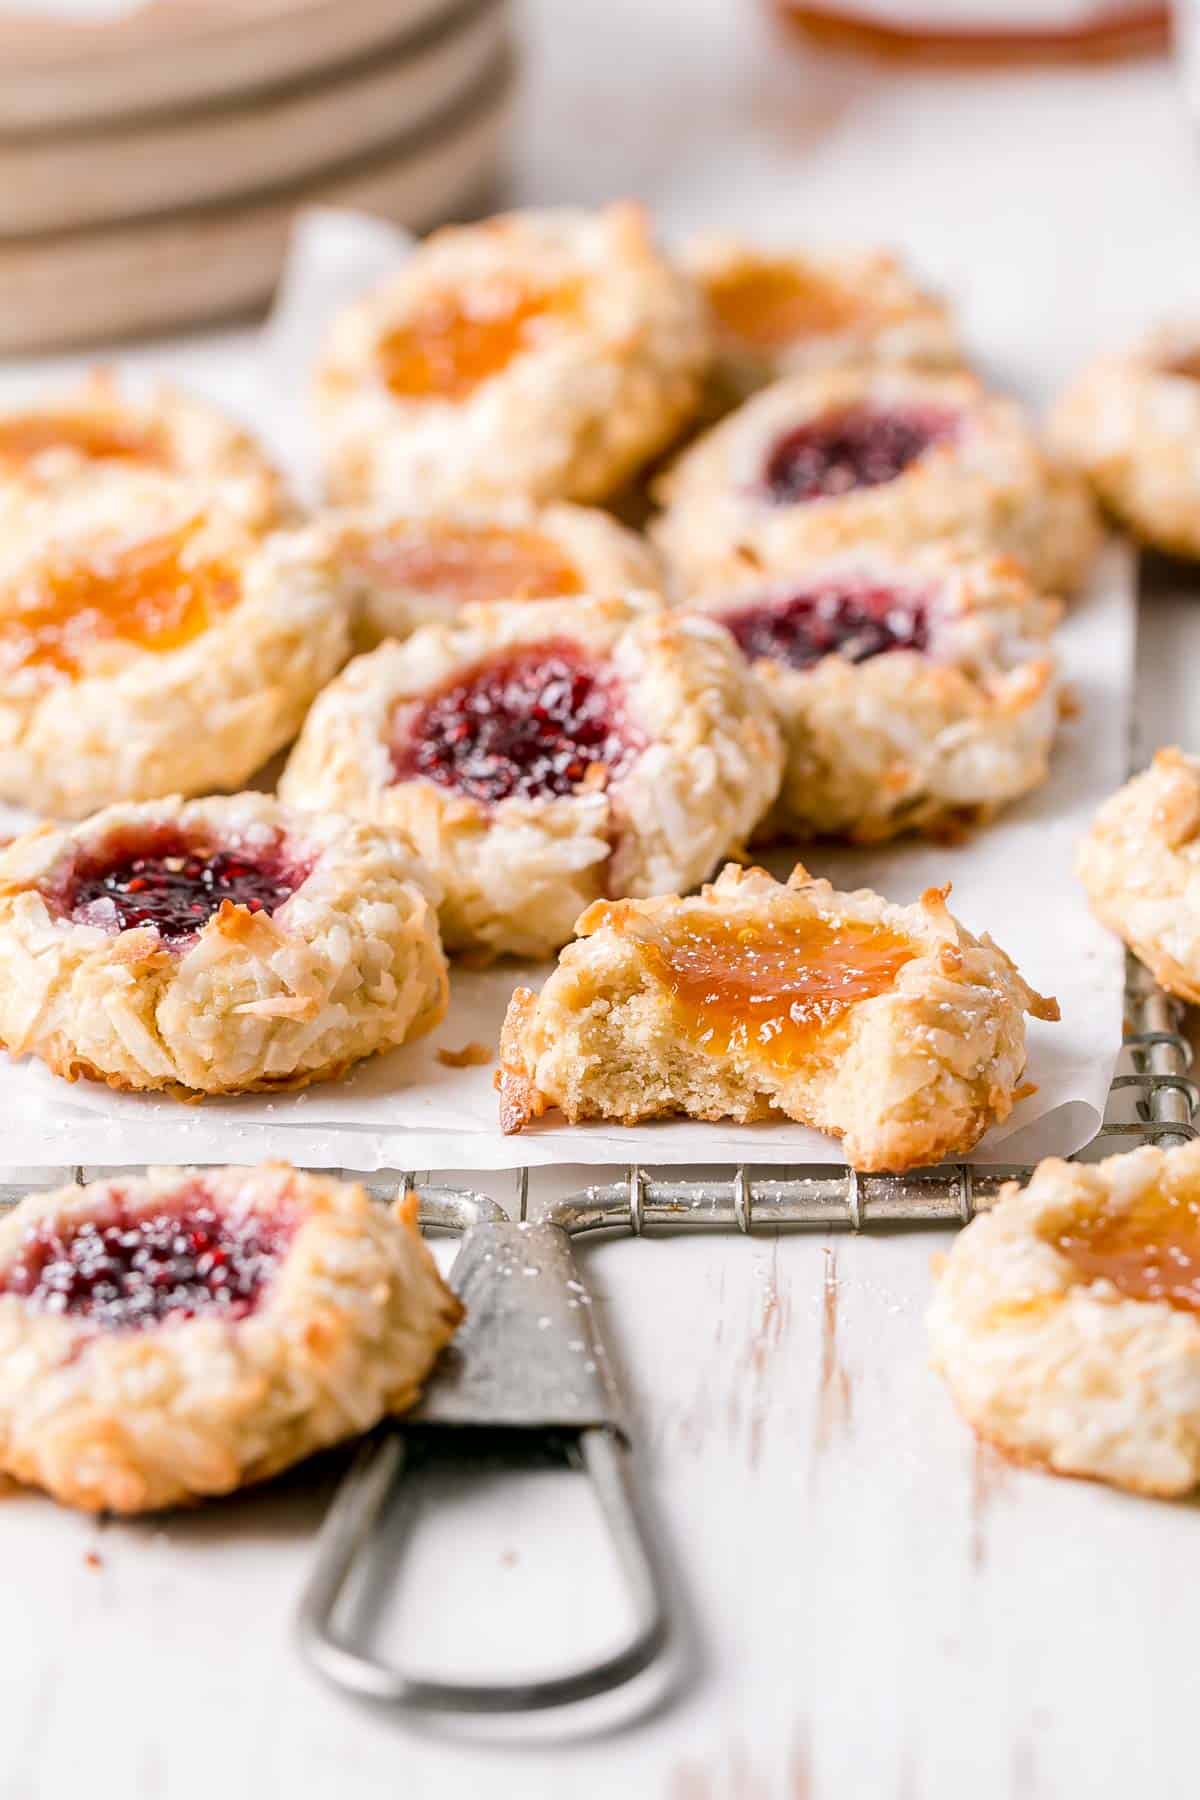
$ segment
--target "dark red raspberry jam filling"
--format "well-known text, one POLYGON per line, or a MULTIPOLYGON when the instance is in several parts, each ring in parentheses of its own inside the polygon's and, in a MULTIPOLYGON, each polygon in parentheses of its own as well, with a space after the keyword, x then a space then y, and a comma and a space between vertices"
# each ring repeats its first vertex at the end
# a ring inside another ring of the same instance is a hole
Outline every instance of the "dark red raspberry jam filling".
POLYGON ((0 1271, 0 1293, 21 1296, 39 1310, 85 1319, 104 1328, 132 1329, 214 1313, 228 1319, 242 1319, 256 1309, 294 1234, 296 1219, 285 1211, 266 1218, 249 1211, 225 1211, 200 1182, 189 1184, 149 1213, 134 1210, 116 1189, 94 1219, 62 1228, 48 1221, 28 1232, 17 1258, 0 1271))
POLYGON ((273 913, 295 891, 309 872, 284 846, 216 849, 189 841, 176 834, 159 833, 135 844, 114 845, 104 859, 79 862, 63 897, 63 909, 72 920, 117 931, 152 925, 164 940, 178 942, 194 936, 226 900, 251 912, 273 913))
POLYGON ((858 489, 887 484, 901 475, 928 450, 951 439, 957 426, 953 415, 930 408, 879 411, 863 405, 835 411, 786 433, 771 450, 762 478, 769 499, 776 504, 793 504, 841 496, 858 489))
POLYGON ((835 653, 858 664, 888 652, 900 650, 924 652, 928 645, 928 608, 921 595, 866 580, 848 578, 798 592, 753 602, 719 615, 749 659, 769 658, 799 669, 808 669, 825 657, 835 653))
POLYGON ((427 778, 482 802, 496 802, 512 796, 541 799, 574 793, 597 766, 612 776, 622 772, 643 744, 624 718, 620 685, 610 674, 587 661, 569 644, 546 642, 483 665, 403 717, 393 753, 394 780, 427 778))

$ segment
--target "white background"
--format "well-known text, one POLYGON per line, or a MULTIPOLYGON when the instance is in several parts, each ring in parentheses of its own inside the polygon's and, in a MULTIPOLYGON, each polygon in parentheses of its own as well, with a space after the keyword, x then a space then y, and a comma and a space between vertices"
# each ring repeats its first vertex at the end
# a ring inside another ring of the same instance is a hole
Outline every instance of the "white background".
MULTIPOLYGON (((646 1796, 648 1800, 988 1800, 1194 1792, 1197 1671, 1189 1604, 1200 1514, 1003 1468, 973 1447, 926 1368, 921 1316, 940 1234, 614 1242, 584 1252, 600 1315, 631 1396, 650 1495, 672 1548, 684 1622, 681 1694, 626 1729, 533 1746, 464 1744, 357 1707, 325 1690, 296 1662, 288 1622, 323 1493, 311 1476, 162 1526, 103 1528, 16 1494, 0 1506, 6 1607, 0 1646, 0 1795, 175 1800, 277 1796, 646 1796)), ((751 0, 543 0, 526 10, 531 52, 513 176, 518 202, 587 201, 636 192, 676 227, 724 225, 773 235, 897 242, 961 300, 972 339, 1002 377, 1049 390, 1086 352, 1199 295, 1196 142, 1164 66, 954 77, 885 69, 771 46, 751 0)), ((428 1557, 396 1634, 411 1658, 480 1673, 579 1653, 617 1625, 579 1534, 578 1491, 551 1478, 488 1489, 484 1540, 449 1492, 423 1540, 428 1557), (466 1605, 478 1597, 489 1616, 468 1624, 466 1605)), ((1200 606, 1184 597, 1159 600, 1143 621, 1143 750, 1175 737, 1196 747, 1189 692, 1200 661, 1200 606)), ((237 334, 190 342, 174 360, 238 399, 237 334)))

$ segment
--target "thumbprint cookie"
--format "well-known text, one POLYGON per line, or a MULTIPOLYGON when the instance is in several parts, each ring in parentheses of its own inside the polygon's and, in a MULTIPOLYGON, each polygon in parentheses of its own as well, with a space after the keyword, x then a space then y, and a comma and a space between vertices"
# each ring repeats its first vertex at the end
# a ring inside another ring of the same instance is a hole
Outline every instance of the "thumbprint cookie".
POLYGON ((363 1057, 396 1046, 436 1025, 446 1010, 447 974, 436 922, 436 891, 409 851, 391 835, 335 816, 293 816, 268 795, 248 793, 228 798, 112 806, 73 828, 41 828, 0 851, 0 1040, 13 1056, 33 1055, 70 1080, 84 1075, 118 1088, 215 1095, 298 1086, 339 1075, 363 1057))
POLYGON ((1200 760, 1173 748, 1158 751, 1149 769, 1133 778, 1103 805, 1079 849, 1078 870, 1095 916, 1118 935, 1166 989, 1190 1001, 1200 1003, 1200 760))
POLYGON ((107 371, 98 371, 77 387, 16 409, 0 410, 0 492, 54 486, 100 469, 111 475, 149 471, 183 478, 251 531, 277 524, 290 508, 281 477, 250 434, 212 406, 165 384, 142 396, 126 392, 107 371))
POLYGON ((622 203, 594 213, 568 210, 517 213, 434 233, 391 280, 337 317, 317 374, 316 398, 330 497, 343 501, 374 501, 402 508, 523 496, 535 501, 604 499, 669 444, 697 407, 711 348, 705 303, 692 282, 659 254, 640 208, 622 203))
POLYGON ((769 380, 810 369, 866 362, 944 368, 962 365, 962 352, 945 303, 919 287, 895 257, 883 251, 827 255, 756 248, 728 238, 702 238, 688 247, 683 262, 708 300, 716 337, 716 378, 730 398, 742 397, 769 380))
POLYGON ((755 678, 726 630, 709 620, 666 611, 654 596, 466 606, 454 624, 424 627, 403 643, 388 643, 351 663, 315 704, 281 779, 280 794, 294 807, 336 808, 400 831, 443 885, 442 929, 450 949, 547 955, 566 941, 582 908, 605 895, 662 893, 693 885, 752 830, 776 794, 783 759, 778 732, 755 678))
POLYGON ((367 650, 387 638, 404 638, 423 623, 451 623, 465 603, 539 599, 633 590, 656 591, 662 584, 657 558, 643 539, 602 511, 563 503, 537 508, 518 500, 483 509, 352 513, 335 527, 335 556, 355 614, 358 645, 367 650))
POLYGON ((894 551, 884 548, 820 558, 786 578, 764 579, 748 569, 742 586, 695 601, 732 632, 772 701, 785 741, 786 765, 779 799, 762 835, 843 835, 867 842, 910 830, 941 831, 982 820, 1044 780, 1058 718, 1059 692, 1051 640, 1059 603, 1037 595, 1013 561, 933 548, 894 551))
POLYGON ((1200 324, 1163 328, 1128 353, 1103 356, 1084 368, 1053 409, 1048 428, 1050 442, 1059 455, 1082 472, 1107 510, 1143 543, 1188 559, 1200 559, 1200 324))
POLYGON ((966 1422, 983 1438, 1014 1458, 1065 1475, 1092 1477, 1138 1493, 1181 1495, 1200 1483, 1200 1143, 1172 1149, 1141 1148, 1092 1164, 1043 1161, 1025 1188, 1007 1185, 995 1206, 965 1228, 944 1260, 928 1319, 934 1360, 966 1422))
POLYGON ((54 492, 11 504, 0 515, 0 798, 41 811, 73 818, 112 801, 238 787, 294 736, 310 702, 350 653, 349 612, 324 538, 312 529, 254 537, 187 483, 145 473, 135 478, 97 473, 54 492))
POLYGON ((0 1223, 0 1470, 82 1510, 135 1514, 220 1495, 278 1473, 314 1452, 371 1429, 382 1417, 408 1409, 463 1314, 417 1233, 415 1195, 388 1208, 369 1199, 362 1187, 275 1163, 255 1168, 160 1169, 27 1196, 0 1223))
POLYGON ((555 1105, 573 1122, 608 1118, 624 1124, 679 1114, 710 1121, 788 1118, 840 1137, 851 1165, 862 1170, 902 1170, 969 1151, 989 1127, 1009 1116, 1025 1062, 1024 1014, 1056 1019, 1057 1004, 1034 993, 1000 949, 967 933, 947 911, 944 890, 929 890, 915 906, 895 906, 868 890, 840 894, 798 866, 785 886, 762 870, 730 866, 697 896, 602 902, 589 908, 540 993, 517 989, 502 1029, 498 1081, 503 1129, 516 1132, 555 1105))
POLYGON ((657 538, 685 591, 725 584, 730 559, 747 550, 769 571, 789 570, 812 556, 865 545, 904 546, 956 537, 976 540, 984 549, 1019 557, 1037 586, 1058 592, 1079 585, 1099 541, 1095 510, 1082 480, 1049 464, 1016 404, 990 395, 970 376, 874 368, 822 370, 787 378, 762 391, 683 452, 655 489, 667 509, 656 525, 657 538))

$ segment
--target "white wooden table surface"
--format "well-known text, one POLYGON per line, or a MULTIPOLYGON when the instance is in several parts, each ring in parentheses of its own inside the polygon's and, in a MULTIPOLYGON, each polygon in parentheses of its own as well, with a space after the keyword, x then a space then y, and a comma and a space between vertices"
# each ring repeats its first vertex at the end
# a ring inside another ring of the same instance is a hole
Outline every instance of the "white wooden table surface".
MULTIPOLYGON (((926 1369, 922 1316, 940 1234, 609 1242, 581 1253, 634 1410, 650 1499, 670 1542, 684 1625, 678 1689, 618 1732, 575 1719, 542 1725, 535 1744, 417 1729, 327 1692, 299 1663, 289 1641, 290 1615, 328 1485, 309 1476, 160 1525, 100 1527, 16 1493, 0 1503, 4 1604, 0 1648, 2 1799, 261 1800, 261 1796, 664 1796, 671 1800, 960 1800, 1193 1792, 1198 1670, 1190 1626, 1191 1580, 1200 1561, 1200 1514, 1010 1470, 975 1449, 926 1369)), ((642 194, 673 229, 715 225, 835 241, 883 239, 901 245, 961 300, 973 340, 999 374, 1045 393, 1085 352, 1200 294, 1195 142, 1164 64, 1010 76, 921 76, 772 48, 749 0, 543 0, 526 12, 532 50, 512 186, 521 203, 642 194)), ((540 1667, 619 1630, 580 1486, 566 1476, 490 1483, 476 1512, 452 1489, 420 1532, 414 1582, 388 1636, 415 1658, 461 1672, 540 1667)), ((1142 751, 1171 738, 1198 746, 1189 693, 1200 667, 1200 603, 1159 601, 1142 622, 1142 751)), ((247 333, 229 332, 139 354, 237 401, 246 392, 247 333)), ((47 371, 30 367, 0 373, 0 394, 17 394, 47 371)))

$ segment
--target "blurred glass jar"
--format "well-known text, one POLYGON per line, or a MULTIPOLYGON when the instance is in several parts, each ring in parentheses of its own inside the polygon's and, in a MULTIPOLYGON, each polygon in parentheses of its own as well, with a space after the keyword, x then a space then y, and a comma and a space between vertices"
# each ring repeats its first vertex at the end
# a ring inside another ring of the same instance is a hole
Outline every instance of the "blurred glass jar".
MULTIPOLYGON (((1045 56, 1071 59, 1139 54, 1162 47, 1167 38, 1168 8, 1164 0, 845 0, 772 0, 776 11, 790 24, 824 41, 884 53, 933 58, 1003 60, 1045 56)), ((1179 11, 1195 12, 1200 0, 1177 0, 1179 11)))

